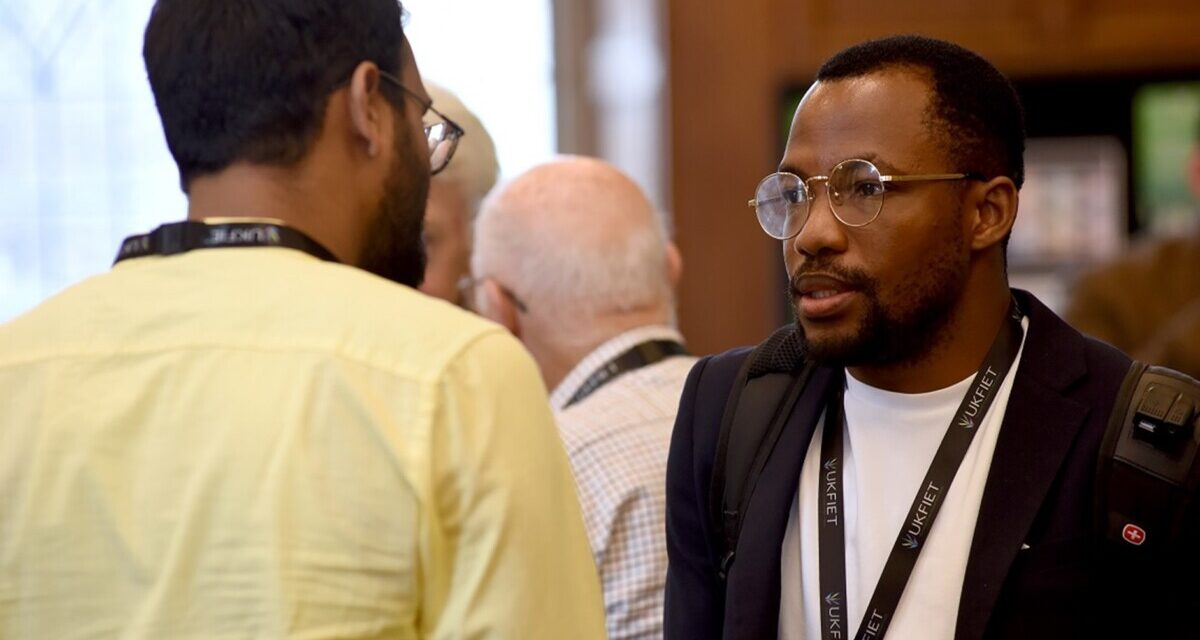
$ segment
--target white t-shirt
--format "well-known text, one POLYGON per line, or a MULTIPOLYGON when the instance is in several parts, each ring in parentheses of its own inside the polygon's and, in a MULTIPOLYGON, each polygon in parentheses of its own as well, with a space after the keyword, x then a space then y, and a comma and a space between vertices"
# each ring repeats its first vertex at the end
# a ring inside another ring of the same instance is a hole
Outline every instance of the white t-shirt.
MULTIPOLYGON (((846 432, 843 440, 846 573, 846 639, 854 637, 911 504, 949 425, 975 374, 945 389, 919 394, 901 394, 871 387, 846 374, 845 401, 846 432)), ((989 468, 1020 358, 1019 352, 966 454, 917 561, 886 635, 891 638, 953 639, 966 565, 989 468)), ((821 639, 818 527, 819 460, 825 420, 823 415, 807 452, 782 547, 779 634, 781 640, 821 639)))

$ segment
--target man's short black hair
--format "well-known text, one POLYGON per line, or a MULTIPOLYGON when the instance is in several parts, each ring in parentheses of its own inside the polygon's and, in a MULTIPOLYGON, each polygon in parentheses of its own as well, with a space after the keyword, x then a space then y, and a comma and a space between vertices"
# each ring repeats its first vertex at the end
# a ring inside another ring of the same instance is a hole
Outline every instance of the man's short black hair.
POLYGON ((1001 175, 1010 177, 1019 189, 1023 182, 1025 135, 1023 110, 1014 86, 993 65, 979 55, 953 43, 914 35, 902 35, 864 42, 840 51, 824 63, 816 75, 819 81, 859 77, 875 72, 895 68, 911 68, 929 75, 933 92, 931 113, 943 126, 936 132, 956 166, 946 169, 957 172, 978 172, 990 178, 1001 175))
POLYGON ((383 71, 399 72, 403 39, 402 8, 398 0, 156 0, 145 34, 143 56, 169 148, 176 161, 185 192, 192 178, 222 170, 237 161, 286 166, 302 159, 320 131, 329 95, 346 82, 359 63, 373 60, 383 71))

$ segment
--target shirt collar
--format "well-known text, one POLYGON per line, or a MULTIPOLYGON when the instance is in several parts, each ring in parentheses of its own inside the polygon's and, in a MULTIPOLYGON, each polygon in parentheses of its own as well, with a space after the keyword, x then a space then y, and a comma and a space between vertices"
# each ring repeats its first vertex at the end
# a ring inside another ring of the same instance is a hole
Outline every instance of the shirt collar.
POLYGON ((650 325, 633 329, 620 334, 603 343, 580 361, 556 387, 550 396, 551 407, 556 411, 562 410, 573 395, 588 378, 594 372, 609 361, 640 343, 653 340, 672 340, 683 343, 682 335, 675 329, 664 325, 650 325))

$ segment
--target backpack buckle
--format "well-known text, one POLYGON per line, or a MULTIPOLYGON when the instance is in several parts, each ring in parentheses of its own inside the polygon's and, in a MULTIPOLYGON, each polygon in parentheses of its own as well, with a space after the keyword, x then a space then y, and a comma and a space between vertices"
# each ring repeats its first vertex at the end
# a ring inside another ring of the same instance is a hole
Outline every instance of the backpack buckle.
POLYGON ((727 579, 729 569, 733 562, 735 557, 735 552, 731 550, 727 552, 721 560, 718 572, 719 578, 723 581, 727 579))

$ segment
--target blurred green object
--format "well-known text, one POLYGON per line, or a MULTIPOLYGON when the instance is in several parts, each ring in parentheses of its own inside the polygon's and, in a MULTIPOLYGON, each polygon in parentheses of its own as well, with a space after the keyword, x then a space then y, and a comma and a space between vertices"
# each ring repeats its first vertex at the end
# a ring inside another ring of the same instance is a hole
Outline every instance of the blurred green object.
POLYGON ((1168 235, 1182 232, 1195 224, 1200 206, 1187 185, 1186 170, 1189 155, 1200 139, 1200 81, 1147 84, 1135 93, 1132 107, 1133 125, 1133 157, 1135 210, 1139 227, 1153 235, 1168 235))

